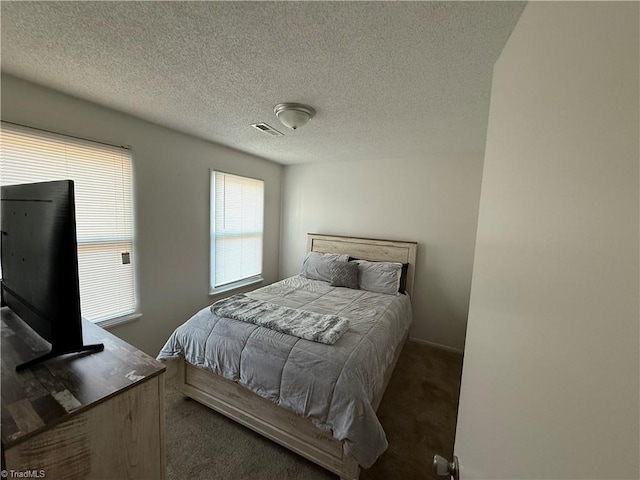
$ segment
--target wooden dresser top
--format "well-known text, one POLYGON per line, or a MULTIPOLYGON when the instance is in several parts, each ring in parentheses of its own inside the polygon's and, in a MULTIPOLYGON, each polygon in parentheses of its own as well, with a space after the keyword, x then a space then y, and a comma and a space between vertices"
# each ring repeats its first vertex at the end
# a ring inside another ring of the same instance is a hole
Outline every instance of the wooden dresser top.
POLYGON ((5 306, 1 311, 1 435, 3 447, 7 448, 28 438, 137 384, 162 373, 165 369, 164 365, 105 330, 84 319, 82 325, 85 344, 104 343, 104 351, 90 354, 70 354, 51 359, 20 372, 14 371, 17 365, 47 351, 50 346, 5 306))

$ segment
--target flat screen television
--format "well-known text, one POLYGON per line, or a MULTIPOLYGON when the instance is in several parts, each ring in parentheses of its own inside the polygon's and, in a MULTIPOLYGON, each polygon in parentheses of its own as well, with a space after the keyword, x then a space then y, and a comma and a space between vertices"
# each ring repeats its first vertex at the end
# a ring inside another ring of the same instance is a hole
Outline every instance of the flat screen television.
POLYGON ((2 278, 1 284, 2 304, 10 309, 44 339, 51 344, 51 351, 17 366, 15 370, 22 370, 42 361, 61 355, 70 353, 99 351, 103 349, 103 344, 84 345, 83 341, 80 302, 75 211, 74 183, 70 180, 1 186, 1 256, 2 278))

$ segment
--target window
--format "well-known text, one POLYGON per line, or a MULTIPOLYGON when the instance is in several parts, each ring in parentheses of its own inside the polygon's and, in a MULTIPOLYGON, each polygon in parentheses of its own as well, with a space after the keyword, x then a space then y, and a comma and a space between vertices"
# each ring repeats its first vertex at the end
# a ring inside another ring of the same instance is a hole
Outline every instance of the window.
POLYGON ((263 223, 264 207, 264 181, 213 171, 211 175, 210 245, 210 294, 223 291, 262 280, 263 223))
POLYGON ((75 182, 76 225, 78 245, 78 264, 82 315, 94 323, 125 316, 135 312, 132 193, 132 153, 126 149, 2 122, 0 150, 0 173, 2 185, 69 179, 75 182))

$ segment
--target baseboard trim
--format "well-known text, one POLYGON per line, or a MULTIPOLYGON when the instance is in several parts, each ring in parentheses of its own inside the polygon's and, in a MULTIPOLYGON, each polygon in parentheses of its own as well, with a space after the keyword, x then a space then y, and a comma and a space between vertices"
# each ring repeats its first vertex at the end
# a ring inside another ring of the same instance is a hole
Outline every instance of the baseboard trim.
POLYGON ((408 340, 413 342, 430 346, 439 349, 458 354, 462 355, 464 353, 462 349, 460 349, 453 347, 421 339, 414 337, 409 337, 408 340))

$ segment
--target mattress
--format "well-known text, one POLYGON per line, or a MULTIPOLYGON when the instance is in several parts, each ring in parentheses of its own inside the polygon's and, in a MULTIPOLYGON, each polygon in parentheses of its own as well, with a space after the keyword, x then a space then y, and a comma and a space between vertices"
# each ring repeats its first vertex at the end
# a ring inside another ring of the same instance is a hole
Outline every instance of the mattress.
POLYGON ((210 307, 204 308, 175 330, 159 354, 160 360, 183 356, 187 362, 234 381, 280 406, 310 419, 320 430, 331 431, 334 438, 344 441, 347 452, 367 469, 389 446, 371 402, 383 386, 384 376, 394 357, 395 352, 406 334, 412 319, 411 304, 407 295, 391 295, 331 286, 326 282, 295 276, 250 292, 246 296, 280 305, 325 314, 334 314, 349 320, 349 329, 332 345, 309 341, 252 324, 217 316, 211 313, 210 307))

